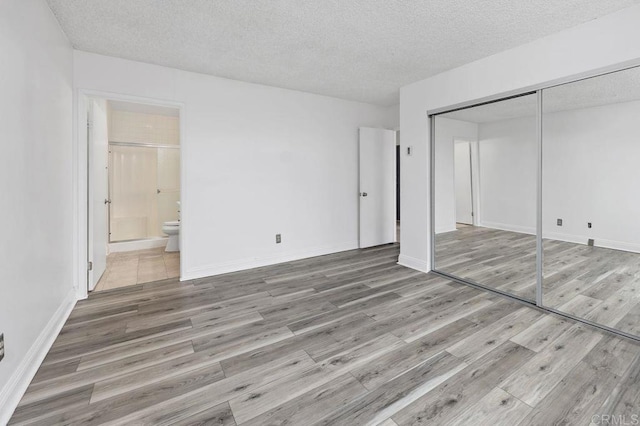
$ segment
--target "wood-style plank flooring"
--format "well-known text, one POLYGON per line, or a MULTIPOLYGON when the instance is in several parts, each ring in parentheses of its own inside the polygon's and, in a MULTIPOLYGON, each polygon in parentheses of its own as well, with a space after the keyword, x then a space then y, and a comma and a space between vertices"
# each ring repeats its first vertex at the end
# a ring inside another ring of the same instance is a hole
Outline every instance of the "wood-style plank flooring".
MULTIPOLYGON (((640 337, 640 254, 554 240, 545 239, 543 243, 544 257, 543 305, 582 318, 640 337)), ((456 231, 437 235, 436 241, 436 269, 524 298, 535 300, 536 270, 536 239, 531 235, 480 227, 462 226, 456 231)))
POLYGON ((435 241, 435 269, 463 278, 469 279, 496 289, 530 300, 535 300, 536 292, 536 237, 531 235, 488 228, 462 225, 455 231, 437 234, 435 241))
POLYGON ((96 293, 78 303, 12 417, 11 424, 201 425, 426 425, 439 424, 510 425, 588 424, 594 414, 631 415, 640 411, 640 346, 629 341, 485 292, 397 265, 398 245, 362 249, 183 283, 169 280, 96 293))

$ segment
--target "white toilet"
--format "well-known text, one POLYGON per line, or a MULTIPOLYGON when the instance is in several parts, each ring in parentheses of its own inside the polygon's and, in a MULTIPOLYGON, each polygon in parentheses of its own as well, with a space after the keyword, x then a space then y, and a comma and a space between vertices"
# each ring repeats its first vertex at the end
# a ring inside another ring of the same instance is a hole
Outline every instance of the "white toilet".
POLYGON ((180 221, 169 221, 163 223, 162 230, 165 234, 169 236, 165 251, 168 252, 176 252, 180 250, 179 241, 180 221))
POLYGON ((165 251, 168 252, 176 252, 180 251, 180 241, 179 237, 180 227, 180 203, 178 200, 178 221, 172 221, 164 222, 162 228, 162 232, 169 236, 165 251))

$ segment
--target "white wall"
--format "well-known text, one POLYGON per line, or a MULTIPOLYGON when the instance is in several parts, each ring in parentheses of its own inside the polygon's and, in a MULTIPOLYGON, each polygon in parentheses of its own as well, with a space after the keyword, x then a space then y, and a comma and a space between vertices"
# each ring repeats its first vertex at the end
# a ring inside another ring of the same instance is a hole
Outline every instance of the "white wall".
POLYGON ((640 102, 623 103, 551 114, 545 114, 543 137, 543 230, 546 237, 585 243, 588 238, 595 238, 595 245, 599 246, 640 252, 640 225, 637 220, 640 213, 640 198, 637 193, 640 186, 640 168, 637 163, 640 158, 640 102), (556 218, 563 218, 563 227, 556 227, 556 218), (593 222, 593 229, 587 229, 587 222, 593 222))
POLYGON ((3 0, 0 4, 0 60, 2 67, 0 74, 0 105, 2 153, 0 157, 0 195, 2 202, 0 221, 3 225, 0 253, 0 332, 5 334, 5 358, 0 363, 0 424, 4 424, 8 419, 46 352, 61 323, 74 302, 72 267, 72 49, 44 1, 3 0))
POLYGON ((441 117, 437 117, 436 122, 436 136, 435 155, 436 159, 435 194, 437 201, 435 215, 435 225, 436 233, 452 231, 456 229, 456 220, 455 216, 456 210, 454 168, 454 141, 458 139, 474 142, 478 137, 478 124, 441 117))
POLYGON ((536 234, 537 172, 537 118, 534 116, 481 124, 478 126, 480 187, 480 225, 493 228, 536 234))
MULTIPOLYGON (((637 165, 640 154, 640 144, 638 140, 640 133, 640 102, 629 102, 604 106, 543 114, 543 237, 585 244, 590 237, 600 246, 640 252, 640 226, 637 219, 640 208, 640 197, 636 196, 640 181, 640 169, 637 165), (564 219, 562 227, 555 225, 558 218, 564 219), (586 225, 589 221, 594 225, 590 230, 586 225)), ((483 226, 523 232, 535 233, 536 189, 536 145, 535 118, 521 118, 487 123, 479 124, 480 164, 483 226)))
POLYGON ((182 278, 193 278, 343 250, 356 248, 358 239, 358 126, 396 128, 397 110, 282 89, 241 82, 77 51, 74 56, 75 87, 80 88, 184 103, 182 125, 183 184, 182 201, 182 278), (282 244, 275 245, 276 233, 282 234, 282 244))
POLYGON ((428 151, 429 127, 427 111, 555 80, 628 62, 640 63, 640 44, 636 42, 640 37, 640 5, 638 5, 527 44, 471 63, 401 88, 400 116, 401 142, 405 153, 405 146, 413 146, 414 154, 410 157, 402 155, 401 179, 402 191, 401 263, 422 270, 430 270, 429 251, 429 204, 428 199, 429 177, 429 155, 428 151))
POLYGON ((390 123, 391 123, 392 127, 390 127, 390 129, 395 130, 399 130, 399 109, 400 105, 396 104, 388 107, 386 107, 386 111, 385 113, 387 116, 386 120, 390 123))

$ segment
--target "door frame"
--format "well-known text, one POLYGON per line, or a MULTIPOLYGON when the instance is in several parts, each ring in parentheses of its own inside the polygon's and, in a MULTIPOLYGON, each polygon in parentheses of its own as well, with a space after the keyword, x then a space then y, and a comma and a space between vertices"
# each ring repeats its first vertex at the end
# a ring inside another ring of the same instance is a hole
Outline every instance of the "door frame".
MULTIPOLYGON (((78 88, 74 90, 73 115, 73 132, 72 151, 73 163, 72 180, 73 202, 73 226, 72 237, 74 278, 73 283, 78 300, 86 299, 88 295, 89 281, 88 267, 89 255, 89 202, 92 189, 88 184, 89 180, 89 144, 86 125, 89 98, 101 98, 107 100, 131 102, 175 108, 179 110, 179 129, 181 154, 180 159, 180 169, 181 213, 182 217, 188 217, 188 191, 185 178, 186 172, 185 162, 187 145, 185 137, 185 126, 186 120, 184 103, 89 89, 78 88)), ((180 280, 185 274, 185 260, 188 256, 188 244, 186 244, 188 234, 182 226, 181 231, 181 236, 182 243, 180 269, 180 280)))

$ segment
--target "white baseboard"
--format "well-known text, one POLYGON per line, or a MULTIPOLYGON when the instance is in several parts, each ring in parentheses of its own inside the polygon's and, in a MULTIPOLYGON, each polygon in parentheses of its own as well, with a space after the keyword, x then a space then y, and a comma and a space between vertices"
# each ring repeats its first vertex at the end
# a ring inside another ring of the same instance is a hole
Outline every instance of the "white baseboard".
POLYGON ((149 249, 161 247, 165 247, 168 241, 168 237, 159 237, 157 238, 141 240, 121 242, 111 243, 108 244, 109 253, 124 252, 139 250, 149 249))
POLYGON ((75 289, 71 289, 57 310, 23 358, 21 362, 8 381, 0 391, 0 425, 7 424, 21 399, 67 319, 75 305, 76 301, 76 293, 75 289))
MULTIPOLYGON (((621 241, 602 239, 595 237, 593 237, 595 241, 595 247, 605 248, 609 249, 625 251, 629 252, 640 253, 640 244, 621 241)), ((570 234, 554 232, 543 233, 543 238, 546 239, 556 240, 579 244, 586 245, 590 236, 578 236, 570 234)))
POLYGON ((341 244, 319 247, 293 252, 276 254, 276 255, 244 259, 201 267, 189 269, 181 278, 181 281, 189 280, 244 270, 307 258, 335 253, 344 251, 358 249, 358 241, 349 241, 341 244))
POLYGON ((411 257, 406 255, 400 254, 398 260, 398 264, 412 269, 426 273, 430 271, 428 262, 423 260, 411 257))
POLYGON ((436 236, 438 234, 446 233, 450 232, 457 231, 457 228, 455 227, 451 228, 444 228, 436 229, 435 232, 436 236))
POLYGON ((498 223, 484 221, 477 226, 483 227, 521 233, 532 235, 536 235, 536 227, 529 227, 517 225, 498 223))
POLYGON ((571 234, 567 234, 555 232, 543 232, 543 239, 557 240, 560 241, 573 243, 587 245, 587 238, 581 238, 577 236, 571 234))
MULTIPOLYGON (((628 242, 604 239, 593 237, 595 241, 595 247, 638 253, 640 253, 640 244, 628 242)), ((578 235, 556 232, 543 232, 543 238, 547 239, 579 244, 586 245, 590 236, 578 235)), ((489 222, 484 222, 478 226, 533 235, 537 234, 534 228, 525 227, 517 225, 513 225, 489 222)))
POLYGON ((595 246, 598 247, 619 250, 637 253, 640 253, 640 244, 625 242, 610 240, 601 239, 595 238, 595 246))

